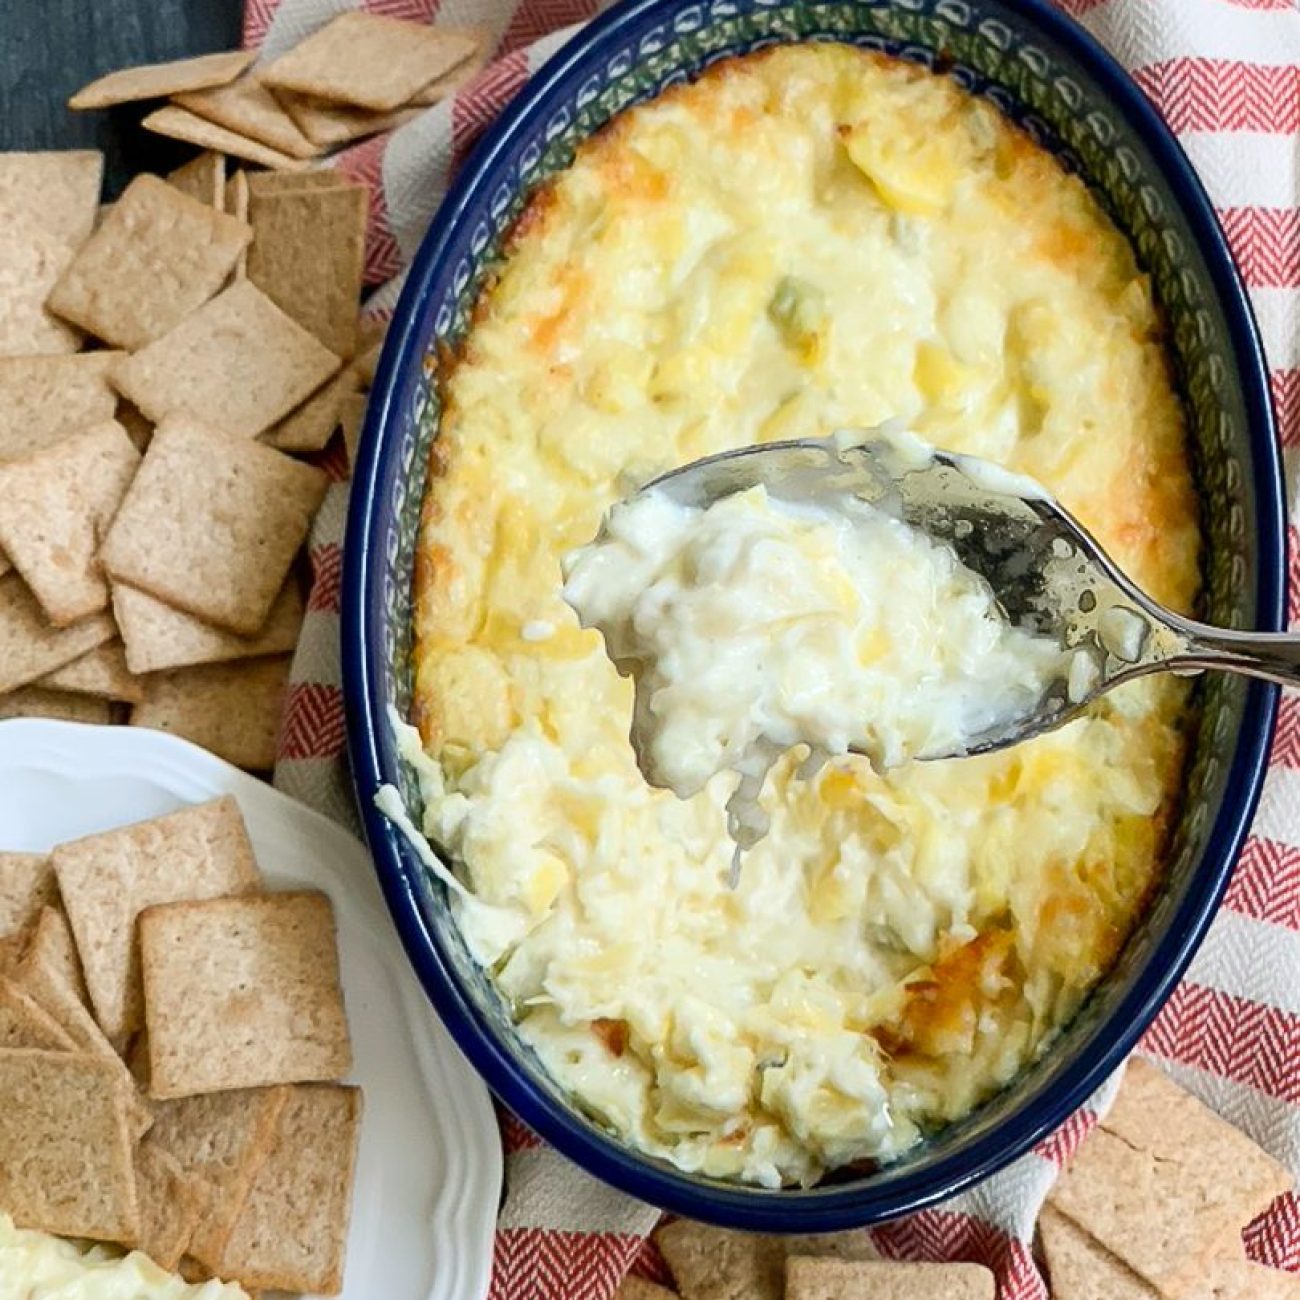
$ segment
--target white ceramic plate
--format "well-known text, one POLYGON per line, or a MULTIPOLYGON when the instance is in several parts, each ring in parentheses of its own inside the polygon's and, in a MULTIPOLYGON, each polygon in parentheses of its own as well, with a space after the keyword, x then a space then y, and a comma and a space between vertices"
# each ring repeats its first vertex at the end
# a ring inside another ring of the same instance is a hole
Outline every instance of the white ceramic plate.
POLYGON ((342 828, 186 741, 142 728, 89 726, 42 720, 0 721, 0 849, 45 851, 55 843, 157 815, 229 792, 239 800, 264 874, 273 888, 308 887, 327 892, 336 912, 343 982, 356 1062, 351 1081, 364 1087, 365 1106, 343 1294, 346 1300, 479 1300, 488 1292, 494 1227, 502 1179, 499 1137, 487 1089, 456 1049, 410 970, 381 898, 366 849, 342 828))

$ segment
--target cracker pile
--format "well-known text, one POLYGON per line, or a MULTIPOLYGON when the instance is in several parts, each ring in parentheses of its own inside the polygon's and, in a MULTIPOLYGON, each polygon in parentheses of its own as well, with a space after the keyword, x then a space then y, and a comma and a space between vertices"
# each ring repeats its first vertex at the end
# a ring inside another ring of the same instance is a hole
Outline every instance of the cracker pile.
MULTIPOLYGON (((323 469, 294 457, 322 453, 339 428, 351 458, 381 339, 358 320, 369 190, 330 173, 233 172, 222 155, 203 153, 168 178, 138 175, 114 204, 100 209, 101 155, 75 152, 0 155, 0 716, 49 716, 89 722, 126 721, 179 734, 250 770, 266 771, 273 763, 290 661, 304 614, 299 555, 329 479, 323 469)), ((185 85, 237 76, 249 60, 243 53, 187 61, 185 85)), ((159 70, 137 69, 115 75, 106 94, 153 93, 159 70)))
POLYGON ((452 94, 481 70, 490 52, 485 32, 477 28, 435 30, 421 23, 356 11, 343 13, 281 56, 253 69, 251 52, 232 52, 122 70, 97 79, 69 99, 71 109, 102 108, 123 103, 165 98, 170 101, 143 119, 148 130, 276 170, 301 173, 312 161, 365 137, 394 128, 452 94))
MULTIPOLYGON (((1300 1277, 1247 1260, 1241 1231, 1293 1184, 1286 1169, 1144 1060, 1131 1060, 1116 1104, 1063 1173, 1039 1218, 1039 1249, 1052 1300, 1300 1300, 1300 1277)), ((634 1276, 624 1281, 614 1300, 918 1300, 994 1300, 997 1284, 990 1270, 975 1264, 898 1263, 881 1260, 867 1229, 815 1237, 751 1235, 679 1219, 659 1229, 654 1237, 674 1279, 675 1291, 634 1276)))
POLYGON ((23 1227, 140 1250, 193 1282, 215 1276, 249 1288, 336 1294, 341 1288, 362 1104, 360 1089, 336 1082, 351 1069, 351 1047, 341 988, 332 908, 322 893, 266 892, 237 802, 227 797, 58 846, 48 855, 0 852, 0 1210, 23 1227))
POLYGON ((1249 1139, 1181 1089, 1151 1064, 1136 1058, 1130 1062, 1115 1106, 1086 1141, 1052 1192, 1040 1220, 1041 1245, 1056 1300, 1254 1300, 1300 1296, 1300 1278, 1246 1260, 1241 1231, 1293 1185, 1288 1171, 1249 1139))

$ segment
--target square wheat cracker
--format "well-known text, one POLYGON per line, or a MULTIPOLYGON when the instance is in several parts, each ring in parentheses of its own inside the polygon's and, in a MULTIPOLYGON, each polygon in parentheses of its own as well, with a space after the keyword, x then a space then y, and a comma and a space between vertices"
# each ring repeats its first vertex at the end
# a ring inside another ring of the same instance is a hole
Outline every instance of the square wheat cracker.
POLYGON ((141 123, 145 129, 161 135, 278 170, 301 170, 308 166, 306 162, 210 121, 176 105, 168 105, 148 115, 141 123))
POLYGON ((427 107, 440 103, 476 77, 485 68, 491 57, 492 51, 491 33, 485 28, 461 28, 461 34, 476 42, 476 52, 465 61, 426 86, 409 101, 413 106, 427 107))
POLYGON ((167 182, 188 196, 219 211, 225 211, 224 201, 226 174, 226 164, 224 155, 214 151, 206 150, 167 174, 167 182))
POLYGON ((107 342, 133 352, 167 333, 219 291, 252 234, 246 225, 192 198, 160 178, 148 174, 136 176, 50 292, 48 308, 107 342))
POLYGON ((81 1053, 30 1049, 0 1049, 0 1094, 6 1101, 0 1108, 0 1201, 17 1225, 63 1235, 130 1244, 139 1233, 139 1214, 132 1163, 132 1138, 128 1120, 129 1094, 108 1062, 81 1053))
POLYGON ((191 666, 281 654, 295 650, 304 615, 303 599, 296 578, 290 573, 274 602, 262 628, 251 637, 242 637, 208 624, 145 593, 120 583, 113 587, 113 611, 124 641, 127 667, 135 675, 191 666))
POLYGON ((145 699, 132 710, 129 724, 164 731, 180 736, 251 772, 269 772, 275 763, 285 696, 288 685, 291 655, 200 665, 151 674, 146 683, 145 699))
POLYGON ((21 459, 0 466, 0 545, 39 601, 48 619, 55 627, 65 627, 107 607, 109 592, 97 558, 100 542, 135 473, 141 458, 122 427, 111 419, 78 432, 21 459))
POLYGON ((224 1246, 216 1273, 238 1278, 245 1287, 332 1294, 342 1289, 345 1251, 362 1114, 362 1094, 359 1088, 336 1085, 310 1085, 293 1088, 277 1123, 275 1144, 253 1180, 246 1202, 224 1246))
POLYGON ((868 1232, 862 1229, 816 1236, 753 1234, 680 1219, 658 1229, 653 1236, 679 1289, 696 1300, 783 1300, 785 1292, 785 1261, 790 1254, 799 1253, 848 1259, 872 1259, 879 1256, 868 1232))
POLYGON ((348 458, 349 472, 354 472, 356 467, 360 438, 368 405, 368 397, 365 393, 347 394, 340 406, 339 421, 348 458))
POLYGON ((329 149, 396 128, 419 116, 425 110, 417 107, 404 107, 387 111, 376 111, 279 90, 278 96, 285 109, 306 138, 320 149, 329 149))
POLYGON ((126 703, 136 703, 144 698, 144 685, 128 667, 124 647, 120 640, 105 644, 40 679, 36 685, 43 688, 83 694, 126 703))
MULTIPOLYGON (((90 1009, 91 1003, 79 954, 65 911, 58 901, 44 907, 32 925, 18 971, 30 970, 35 965, 41 965, 57 976, 84 1008, 90 1009)), ((52 1005, 56 1013, 63 1000, 59 997, 52 1005)), ((84 1038, 87 1045, 93 1041, 88 1038, 84 1038)))
POLYGON ((265 195, 273 193, 311 189, 324 189, 355 184, 342 173, 329 167, 322 167, 318 169, 294 173, 268 171, 245 173, 247 186, 251 194, 265 195))
POLYGON ((208 1187, 208 1202, 201 1223, 197 1225, 186 1251, 209 1270, 216 1270, 220 1252, 242 1208, 253 1179, 270 1152, 278 1118, 289 1096, 289 1088, 278 1087, 209 1094, 154 1103, 155 1122, 147 1140, 170 1153, 185 1173, 208 1187))
POLYGON ((107 613, 100 613, 62 629, 50 626, 30 588, 16 572, 0 578, 0 694, 25 685, 83 655, 116 635, 113 620, 107 613))
POLYGON ((0 851, 0 936, 10 935, 35 922, 43 908, 57 901, 57 883, 48 854, 0 851))
POLYGON ((27 1048, 55 1051, 76 1051, 76 1045, 71 1036, 32 998, 19 985, 4 977, 0 977, 0 1049, 27 1048))
POLYGON ((634 1275, 629 1275, 622 1281, 612 1300, 678 1300, 677 1293, 654 1283, 634 1275))
POLYGON ((117 364, 110 375, 115 387, 154 422, 185 413, 232 436, 252 438, 269 428, 339 371, 343 362, 248 281, 237 281, 162 337, 117 364))
POLYGON ((340 983, 334 916, 328 897, 316 892, 298 892, 169 904, 144 911, 139 921, 152 1093, 158 1099, 272 1084, 338 1079, 351 1068, 351 1049, 340 983))
POLYGON ((923 1263, 880 1261, 847 1261, 838 1259, 791 1256, 786 1265, 786 1300, 995 1300, 997 1286, 994 1274, 982 1265, 963 1263, 923 1263))
POLYGON ((113 706, 109 700, 35 686, 25 686, 0 696, 0 718, 47 718, 91 724, 109 724, 113 718, 113 706))
POLYGON ((75 936, 97 1020, 109 1038, 123 1038, 143 1024, 138 951, 135 940, 136 919, 146 907, 186 899, 203 899, 258 890, 262 883, 242 815, 231 795, 176 812, 58 845, 51 854, 64 905, 75 936))
POLYGON ((247 256, 247 275, 273 302, 339 357, 351 357, 356 345, 358 303, 362 288, 369 189, 363 185, 342 185, 250 195, 249 222, 255 234, 247 256))
POLYGON ((0 226, 8 226, 15 222, 34 223, 73 250, 88 237, 93 227, 99 205, 104 163, 103 154, 95 149, 64 151, 18 152, 0 153, 0 226))
MULTIPOLYGON (((1050 1282, 1052 1300, 1159 1300, 1160 1293, 1065 1215, 1047 1204, 1039 1217, 1039 1232, 1050 1282)), ((1240 1256, 1222 1255, 1207 1260, 1186 1294, 1199 1300, 1296 1300, 1300 1295, 1300 1277, 1257 1264, 1240 1256)))
POLYGON ((174 418, 160 424, 102 548, 101 561, 111 577, 211 623, 241 635, 254 636, 261 631, 327 488, 325 473, 261 445, 220 434, 186 418, 174 418))
POLYGON ((1238 1237, 1240 1230, 1292 1185, 1288 1172, 1250 1140, 1143 1060, 1131 1060, 1112 1111, 1085 1141, 1048 1200, 1165 1296, 1175 1297, 1202 1273, 1205 1261, 1238 1237))
POLYGON ((265 444, 287 452, 311 452, 323 449, 339 426, 347 399, 359 391, 360 379, 354 366, 348 364, 329 383, 260 437, 265 444))
POLYGON ((0 464, 42 449, 83 428, 113 419, 118 397, 108 381, 109 370, 124 355, 110 350, 70 355, 0 357, 0 464))
POLYGON ((151 1134, 136 1148, 134 1168, 140 1217, 140 1230, 132 1245, 153 1259, 163 1270, 172 1271, 177 1267, 207 1207, 209 1189, 185 1172, 171 1155, 154 1141, 151 1134))
POLYGON ((441 31, 428 26, 358 11, 341 14, 258 72, 264 84, 307 95, 375 110, 392 110, 406 103, 423 88, 470 58, 478 46, 473 38, 460 31, 441 31))
POLYGON ((74 248, 31 219, 20 218, 0 223, 0 356, 75 354, 82 342, 81 332, 52 314, 47 304, 50 296, 74 258, 74 248))
POLYGON ((256 51, 240 50, 208 54, 159 63, 139 65, 112 71, 90 82, 69 98, 68 107, 75 110, 100 108, 223 85, 237 78, 255 59, 256 51))
POLYGON ((208 121, 295 158, 308 160, 321 152, 299 129, 292 118, 263 84, 252 75, 247 75, 221 88, 174 96, 174 102, 182 108, 208 121))

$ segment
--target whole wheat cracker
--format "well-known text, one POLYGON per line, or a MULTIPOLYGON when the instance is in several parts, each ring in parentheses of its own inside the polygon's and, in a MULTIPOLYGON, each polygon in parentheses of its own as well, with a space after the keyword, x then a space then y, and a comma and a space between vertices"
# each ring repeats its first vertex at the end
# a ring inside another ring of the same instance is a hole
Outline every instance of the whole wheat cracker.
POLYGON ((299 892, 177 903, 146 909, 139 921, 152 1096, 168 1098, 229 1089, 339 1078, 351 1067, 351 1049, 339 978, 335 928, 331 904, 323 893, 299 892))
POLYGON ((293 1088, 278 1121, 273 1147, 255 1177, 242 1210, 222 1250, 217 1275, 237 1277, 247 1287, 335 1294, 342 1288, 346 1244, 362 1110, 362 1094, 359 1088, 336 1085, 310 1085, 293 1088))
POLYGON ((0 851, 0 936, 7 936, 23 929, 38 918, 42 909, 57 902, 57 883, 48 854, 7 851, 0 851))
POLYGON ((315 394, 261 436, 265 444, 287 452, 308 452, 323 450, 340 424, 347 399, 358 392, 361 380, 350 364, 315 394))
POLYGON ((403 105, 428 84, 470 58, 478 48, 474 39, 458 31, 445 32, 420 23, 413 23, 358 11, 339 15, 257 73, 268 86, 375 110, 391 110, 403 105))
POLYGON ((214 425, 233 437, 254 437, 274 424, 335 374, 343 362, 248 281, 237 281, 166 334, 114 366, 110 378, 119 391, 155 422, 185 414, 214 425))
POLYGON ((56 317, 48 308, 48 299, 74 258, 75 248, 33 220, 17 218, 0 223, 0 356, 54 355, 76 353, 82 342, 81 332, 56 317))
POLYGON ((994 1274, 982 1265, 963 1263, 921 1263, 882 1261, 849 1261, 840 1259, 791 1256, 786 1263, 786 1300, 995 1300, 997 1286, 994 1274))
MULTIPOLYGON (((1159 1300, 1160 1293, 1069 1218, 1048 1204, 1040 1214, 1038 1227, 1050 1283, 1052 1300, 1159 1300)), ((1300 1295, 1300 1277, 1247 1260, 1240 1254, 1240 1241, 1229 1244, 1238 1253, 1217 1255, 1206 1260, 1195 1281, 1188 1284, 1187 1300, 1296 1300, 1300 1295)), ((1159 1207, 1151 1207, 1152 1213, 1159 1214, 1159 1207)))
POLYGON ((330 149, 386 131, 393 130, 420 115, 425 109, 418 107, 401 107, 393 110, 376 111, 347 104, 333 102, 282 90, 277 92, 277 97, 303 135, 319 149, 330 149))
POLYGON ((139 1213, 132 1163, 132 1138, 128 1120, 129 1094, 110 1063, 84 1053, 33 1049, 0 1049, 0 1094, 6 1101, 0 1108, 0 1202, 18 1225, 63 1235, 130 1244, 139 1233, 139 1213))
POLYGON ((144 128, 158 134, 278 170, 303 170, 308 163, 207 120, 188 110, 173 104, 159 109, 145 117, 142 123, 144 128))
MULTIPOLYGON (((56 974, 63 985, 74 994, 83 1007, 89 1009, 91 1004, 79 953, 66 914, 57 901, 44 907, 31 925, 20 970, 39 964, 56 974)), ((56 1000, 55 1011, 60 1003, 56 1000)), ((92 1040, 84 1039, 90 1045, 92 1040)))
POLYGON ((119 640, 105 644, 40 679, 36 685, 45 688, 94 696, 109 700, 131 703, 138 702, 144 698, 143 682, 128 668, 124 646, 119 640))
POLYGON ((98 613, 65 628, 54 628, 46 620, 38 602, 19 574, 11 573, 0 578, 0 693, 13 691, 78 658, 116 635, 113 620, 107 613, 98 613))
POLYGON ((612 1300, 676 1300, 677 1293, 642 1278, 630 1275, 622 1281, 612 1300))
POLYGON ((53 444, 0 467, 0 544, 41 604, 47 618, 55 627, 64 627, 108 607, 108 587, 96 558, 100 542, 137 469, 140 457, 123 428, 111 419, 70 435, 53 444))
POLYGON ((150 1257, 164 1270, 174 1271, 187 1249, 194 1231, 207 1207, 209 1189, 185 1172, 174 1158, 154 1141, 151 1132, 135 1150, 134 1171, 140 1215, 140 1230, 132 1245, 150 1257))
POLYGON ((134 1137, 146 1132, 152 1123, 152 1113, 140 1097, 133 1078, 116 1045, 107 1038, 66 977, 62 957, 30 941, 25 950, 8 971, 9 978, 34 1000, 73 1040, 78 1051, 98 1058, 108 1063, 120 1078, 128 1094, 128 1119, 134 1137))
POLYGON ((411 105, 426 107, 440 103, 472 80, 485 68, 491 57, 493 48, 491 34, 486 28, 461 28, 464 35, 476 42, 476 52, 458 66, 429 83, 410 100, 411 105))
POLYGON ((1044 1206, 1038 1221, 1038 1230, 1049 1277, 1053 1300, 1158 1300, 1159 1293, 1126 1265, 1069 1218, 1049 1204, 1044 1206))
POLYGON ((213 53, 161 63, 148 64, 114 70, 90 82, 69 98, 68 107, 75 110, 100 108, 223 85, 237 78, 254 60, 257 52, 250 50, 213 53))
POLYGON ((879 1256, 866 1229, 815 1236, 749 1234, 681 1219, 659 1229, 654 1237, 680 1291, 691 1300, 783 1300, 786 1257, 791 1253, 801 1253, 847 1259, 871 1259, 879 1256))
POLYGON ((210 150, 206 150, 167 174, 166 181, 185 194, 220 211, 225 211, 226 160, 223 154, 210 150))
POLYGON ((258 890, 262 883, 244 821, 234 797, 225 797, 56 846, 51 856, 63 901, 76 940, 96 1017, 105 1034, 114 1039, 124 1038, 143 1025, 139 957, 134 930, 139 913, 152 905, 186 899, 200 899, 258 890))
POLYGON ((74 249, 89 236, 94 224, 99 203, 104 163, 103 153, 96 150, 71 150, 67 151, 0 152, 0 227, 16 222, 34 223, 58 240, 74 249))
POLYGON ((0 720, 11 718, 46 718, 97 725, 107 724, 113 720, 113 705, 109 700, 60 690, 52 690, 37 686, 24 686, 0 696, 0 720))
POLYGON ((230 84, 215 89, 173 96, 176 104, 202 118, 294 158, 309 159, 321 152, 303 133, 269 90, 251 73, 230 84))
POLYGON ((369 189, 364 185, 333 186, 250 194, 249 221, 255 235, 247 256, 247 278, 260 288, 275 304, 340 358, 352 355, 356 343, 357 309, 362 286, 369 189))
POLYGON ((0 357, 0 463, 33 453, 80 429, 112 419, 118 397, 108 381, 108 372, 123 354, 108 350, 70 355, 0 357))
POLYGON ((151 674, 147 682, 145 699, 132 710, 129 724, 168 732, 188 740, 239 767, 255 772, 269 772, 275 761, 292 656, 286 655, 193 666, 151 674))
POLYGON ((49 295, 48 308, 111 344, 136 351, 169 331, 217 293, 252 234, 246 225, 186 195, 157 176, 136 175, 94 233, 81 248, 49 295))
POLYGON ((113 587, 113 612, 125 644, 126 664, 132 673, 141 674, 192 666, 282 654, 295 649, 305 610, 297 580, 291 572, 280 590, 260 631, 250 637, 242 637, 210 625, 147 594, 120 583, 113 587))
POLYGON ((1087 1139, 1054 1188, 1048 1201, 1166 1296, 1176 1299, 1200 1274, 1205 1263, 1292 1183, 1286 1170, 1247 1138, 1143 1060, 1131 1060, 1113 1109, 1087 1139), (1163 1209, 1158 1216, 1149 1212, 1156 1204, 1163 1209))
POLYGON ((249 193, 262 195, 279 192, 331 187, 354 184, 344 174, 327 166, 323 166, 317 169, 294 173, 268 171, 245 173, 249 193))
POLYGON ((325 474, 256 443, 229 437, 180 416, 160 424, 100 552, 101 563, 114 580, 139 589, 208 622, 242 635, 255 636, 263 627, 326 490, 325 474))
POLYGON ((290 1093, 286 1086, 209 1094, 154 1103, 155 1122, 148 1139, 170 1153, 185 1173, 203 1182, 210 1191, 202 1222, 197 1225, 186 1250, 207 1270, 215 1272, 223 1247, 247 1197, 253 1179, 270 1152, 278 1120, 290 1093))
POLYGON ((0 975, 0 1048, 34 1048, 53 1051, 76 1051, 76 1045, 71 1036, 32 998, 16 983, 0 975))
POLYGON ((364 393, 347 394, 340 404, 339 422, 348 459, 349 473, 354 472, 357 461, 360 438, 368 405, 368 396, 364 393))

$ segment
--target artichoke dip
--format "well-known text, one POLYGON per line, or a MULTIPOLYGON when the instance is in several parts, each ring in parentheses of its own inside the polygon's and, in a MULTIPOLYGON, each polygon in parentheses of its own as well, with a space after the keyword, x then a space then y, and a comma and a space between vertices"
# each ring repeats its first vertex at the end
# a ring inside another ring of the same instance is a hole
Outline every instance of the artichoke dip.
MULTIPOLYGON (((804 746, 776 760, 758 799, 769 832, 750 849, 733 892, 727 810, 739 776, 699 765, 688 799, 647 784, 630 741, 635 692, 563 598, 562 556, 592 540, 608 508, 655 474, 726 448, 898 421, 935 446, 983 457, 1039 481, 1083 522, 1141 587, 1181 611, 1197 593, 1198 528, 1184 433, 1149 285, 1126 243, 1084 186, 984 102, 920 68, 841 46, 808 44, 735 59, 620 116, 529 202, 460 352, 439 374, 443 406, 416 562, 414 726, 404 739, 423 776, 425 833, 455 866, 450 901, 463 934, 545 1066, 578 1103, 631 1145, 687 1170, 771 1186, 811 1183, 839 1164, 893 1159, 1012 1080, 1069 1019, 1114 958, 1158 877, 1184 756, 1182 684, 1154 676, 1113 691, 1068 727, 999 754, 875 770, 867 758, 843 754, 800 778, 804 746)), ((929 621, 948 636, 964 616, 944 599, 929 621)), ((686 738, 662 749, 664 764, 694 763, 686 738)))
POLYGON ((729 769, 741 777, 728 803, 729 831, 739 849, 751 848, 769 829, 759 798, 767 772, 782 754, 802 743, 809 751, 799 776, 814 776, 826 759, 854 750, 883 771, 911 759, 962 753, 983 733, 1033 713, 1054 680, 1069 680, 1075 652, 1007 624, 986 581, 961 564, 954 551, 849 492, 829 493, 808 501, 783 499, 758 486, 703 507, 682 505, 654 487, 611 509, 596 540, 565 558, 565 597, 585 627, 597 627, 617 668, 635 682, 631 740, 645 779, 686 799, 699 793, 716 773, 729 769))

